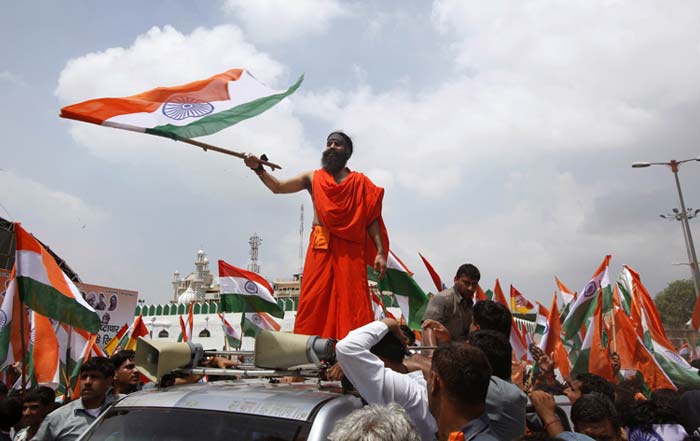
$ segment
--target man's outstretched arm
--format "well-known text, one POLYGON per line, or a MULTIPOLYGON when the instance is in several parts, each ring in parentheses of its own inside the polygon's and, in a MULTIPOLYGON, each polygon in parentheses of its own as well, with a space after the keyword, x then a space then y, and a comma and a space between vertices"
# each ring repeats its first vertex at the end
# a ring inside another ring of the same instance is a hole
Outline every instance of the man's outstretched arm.
POLYGON ((284 180, 279 180, 265 170, 262 166, 258 157, 248 154, 244 160, 246 165, 258 174, 262 182, 275 194, 288 193, 293 193, 305 190, 310 190, 313 172, 304 172, 290 179, 284 180))

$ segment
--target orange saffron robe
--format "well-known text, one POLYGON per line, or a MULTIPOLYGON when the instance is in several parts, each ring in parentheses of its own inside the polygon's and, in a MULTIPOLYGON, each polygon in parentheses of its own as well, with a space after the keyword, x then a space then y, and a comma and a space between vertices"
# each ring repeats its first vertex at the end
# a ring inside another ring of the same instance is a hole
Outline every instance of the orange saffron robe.
POLYGON ((351 172, 342 183, 337 184, 332 175, 322 168, 314 172, 312 187, 312 198, 319 221, 323 226, 314 226, 311 235, 304 268, 299 305, 295 321, 294 333, 339 339, 345 337, 350 331, 374 320, 367 280, 367 265, 373 266, 376 255, 376 248, 367 231, 368 225, 378 219, 385 251, 389 249, 388 236, 381 215, 384 189, 378 187, 361 173, 351 172))

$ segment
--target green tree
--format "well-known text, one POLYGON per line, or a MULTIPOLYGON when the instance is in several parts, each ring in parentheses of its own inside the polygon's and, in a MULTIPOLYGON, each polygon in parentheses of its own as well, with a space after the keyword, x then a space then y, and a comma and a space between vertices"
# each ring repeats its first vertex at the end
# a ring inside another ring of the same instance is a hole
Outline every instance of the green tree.
POLYGON ((684 327, 692 315, 696 299, 694 288, 693 280, 677 280, 670 283, 666 288, 656 295, 654 300, 661 317, 662 321, 666 327, 673 328, 677 328, 684 327))

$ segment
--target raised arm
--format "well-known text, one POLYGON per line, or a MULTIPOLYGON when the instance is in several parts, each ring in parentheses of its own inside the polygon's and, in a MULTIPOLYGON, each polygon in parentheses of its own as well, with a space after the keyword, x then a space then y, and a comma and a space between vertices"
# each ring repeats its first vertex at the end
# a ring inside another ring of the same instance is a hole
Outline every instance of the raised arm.
POLYGON ((313 172, 304 172, 292 178, 284 180, 279 180, 263 168, 258 157, 248 154, 245 159, 245 164, 255 172, 266 186, 275 194, 288 193, 293 193, 311 189, 311 183, 313 176, 313 172))

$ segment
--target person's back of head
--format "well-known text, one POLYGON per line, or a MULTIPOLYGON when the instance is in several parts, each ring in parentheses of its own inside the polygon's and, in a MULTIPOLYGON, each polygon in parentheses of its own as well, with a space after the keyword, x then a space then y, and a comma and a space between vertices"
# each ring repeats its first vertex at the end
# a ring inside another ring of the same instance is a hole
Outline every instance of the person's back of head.
POLYGON ((473 307, 473 324, 481 330, 492 330, 500 332, 510 339, 512 317, 511 313, 505 306, 500 303, 489 300, 482 300, 475 303, 473 307))
POLYGON ((337 422, 328 437, 328 441, 420 441, 419 435, 404 409, 396 403, 391 403, 385 406, 373 404, 357 409, 337 422))
POLYGON ((591 392, 584 395, 575 402, 571 409, 571 419, 574 425, 576 432, 582 433, 596 439, 605 439, 616 440, 621 439, 621 423, 614 405, 608 396, 597 392, 591 392))
POLYGON ((435 382, 439 382, 441 386, 440 393, 445 395, 449 400, 463 407, 484 405, 490 381, 492 370, 487 357, 481 349, 473 346, 453 342, 441 346, 435 350, 432 359, 431 376, 429 387, 429 396, 435 389, 435 382), (437 375, 437 379, 432 376, 437 375))
POLYGON ((662 425, 667 424, 681 424, 681 418, 667 402, 651 400, 636 401, 625 409, 622 414, 622 420, 625 426, 631 431, 636 431, 648 433, 652 433, 654 424, 662 425))
POLYGON ((1 381, 0 382, 0 398, 3 398, 7 396, 8 394, 8 389, 5 383, 1 381))
POLYGON ((22 414, 22 404, 20 400, 16 398, 7 396, 0 399, 0 431, 7 432, 20 421, 22 414))
POLYGON ((405 324, 401 324, 400 329, 404 336, 406 337, 408 346, 414 346, 416 341, 416 335, 413 331, 409 326, 405 324))
POLYGON ((608 397, 611 402, 615 402, 615 390, 613 385, 604 378, 598 375, 589 373, 584 373, 576 375, 576 380, 581 381, 580 388, 581 394, 584 395, 594 392, 600 393, 608 397))
POLYGON ((469 334, 466 342, 482 350, 488 359, 493 375, 510 382, 512 370, 512 348, 508 339, 500 332, 493 330, 480 330, 469 334))
POLYGON ((401 342, 393 333, 389 332, 378 342, 370 349, 370 352, 379 357, 395 363, 403 361, 406 351, 401 342))

